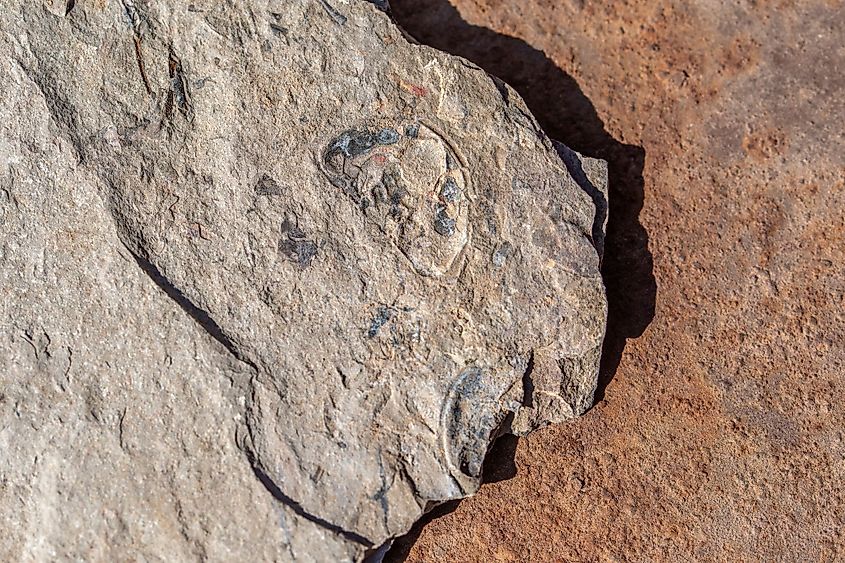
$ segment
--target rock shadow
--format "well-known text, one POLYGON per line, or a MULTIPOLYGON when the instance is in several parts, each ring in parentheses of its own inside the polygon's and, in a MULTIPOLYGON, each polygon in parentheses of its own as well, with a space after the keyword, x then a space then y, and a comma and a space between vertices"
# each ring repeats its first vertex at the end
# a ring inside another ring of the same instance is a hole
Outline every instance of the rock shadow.
MULTIPOLYGON (((642 147, 620 143, 607 132, 593 105, 573 78, 561 69, 541 51, 521 40, 467 23, 449 0, 390 0, 391 14, 398 25, 419 42, 468 60, 508 83, 520 94, 547 134, 582 154, 607 160, 609 172, 609 214, 602 271, 608 299, 608 322, 595 401, 603 400, 608 385, 617 371, 627 339, 639 337, 654 318, 657 287, 653 272, 653 259, 648 247, 648 234, 638 219, 644 200, 643 170, 646 156, 642 147)), ((397 540, 385 561, 403 561, 426 524, 435 518, 454 510, 458 502, 451 502, 435 509, 418 522, 407 536, 397 540)), ((485 472, 497 474, 501 467, 511 468, 509 478, 515 475, 514 456, 517 438, 510 437, 504 452, 494 445, 485 464, 485 472)))
MULTIPOLYGON (((482 470, 482 480, 484 484, 508 480, 516 475, 516 468, 514 460, 518 437, 511 435, 503 435, 493 444, 486 456, 482 470)), ((432 521, 457 509, 461 500, 452 500, 437 506, 423 516, 412 528, 409 533, 396 539, 385 557, 383 561, 397 563, 406 560, 410 552, 426 525, 432 521)))

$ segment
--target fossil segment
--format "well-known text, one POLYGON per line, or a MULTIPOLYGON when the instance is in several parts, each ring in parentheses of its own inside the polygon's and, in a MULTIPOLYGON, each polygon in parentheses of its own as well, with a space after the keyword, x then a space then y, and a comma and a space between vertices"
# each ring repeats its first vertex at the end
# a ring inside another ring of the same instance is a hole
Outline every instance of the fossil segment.
MULTIPOLYGON (((478 488, 482 461, 492 440, 503 431, 523 432, 579 415, 591 404, 607 308, 594 244, 607 216, 595 213, 604 183, 602 164, 568 152, 563 160, 514 92, 461 59, 408 43, 379 4, 356 0, 243 1, 225 3, 107 2, 69 3, 64 10, 21 1, 0 15, 5 79, 23 102, 9 112, 2 148, 14 156, 2 172, 9 202, 68 189, 98 215, 91 253, 129 259, 101 275, 124 278, 130 265, 136 282, 108 286, 108 301, 63 293, 13 299, 3 310, 4 320, 39 360, 6 368, 13 383, 49 369, 41 359, 53 345, 40 334, 64 334, 82 356, 96 360, 103 340, 74 338, 77 311, 62 312, 61 304, 84 303, 82 311, 104 333, 119 333, 124 322, 138 324, 121 365, 142 387, 155 377, 135 346, 215 350, 214 360, 182 360, 181 371, 209 394, 222 466, 240 469, 226 499, 202 497, 203 486, 171 493, 182 539, 194 550, 210 549, 210 540, 190 531, 203 506, 252 502, 256 486, 280 513, 279 531, 267 541, 265 529, 242 520, 214 525, 242 527, 241 542, 272 541, 280 546, 276 558, 358 559, 408 529, 430 505, 471 494, 478 488), (45 123, 28 146, 19 143, 24 111, 45 123), (96 313, 117 300, 138 304, 117 316, 96 313), (161 290, 158 301, 137 297, 142 280, 147 293, 161 290), (178 341, 167 342, 171 324, 181 323, 178 341), (53 138, 63 156, 29 146, 48 146, 53 138), (154 314, 165 302, 175 313, 163 319, 154 314), (38 308, 60 308, 46 322, 38 308), (582 163, 577 179, 567 170, 582 163)), ((106 364, 65 383, 74 395, 103 380, 95 423, 114 419, 121 444, 156 439, 144 427, 157 417, 154 400, 142 414, 109 402, 115 383, 106 364)), ((26 232, 28 220, 68 229, 66 213, 45 204, 16 211, 19 221, 5 223, 7 241, 26 232)), ((46 242, 33 252, 6 241, 2 256, 8 265, 39 252, 72 271, 75 261, 46 242)), ((148 458, 125 451, 143 473, 193 451, 175 446, 148 458)), ((87 557, 84 546, 58 532, 44 541, 68 556, 87 557)), ((10 286, 25 287, 45 269, 25 268, 7 278, 10 286)), ((100 485, 99 497, 117 515, 131 510, 100 485)), ((64 510, 70 517, 92 491, 82 486, 64 510)), ((34 493, 22 514, 50 500, 49 492, 34 493)), ((26 545, 10 544, 11 558, 32 554, 26 545)), ((177 395, 177 409, 198 409, 189 399, 177 395)), ((203 454, 197 467, 214 467, 216 457, 203 454)), ((36 408, 32 421, 48 414, 36 408)))
POLYGON ((411 124, 404 127, 404 136, 391 127, 372 132, 365 129, 346 131, 331 141, 323 156, 326 176, 332 184, 348 195, 359 206, 368 219, 402 251, 419 274, 426 276, 441 276, 449 270, 469 240, 469 202, 472 198, 457 156, 445 140, 425 125, 411 124))

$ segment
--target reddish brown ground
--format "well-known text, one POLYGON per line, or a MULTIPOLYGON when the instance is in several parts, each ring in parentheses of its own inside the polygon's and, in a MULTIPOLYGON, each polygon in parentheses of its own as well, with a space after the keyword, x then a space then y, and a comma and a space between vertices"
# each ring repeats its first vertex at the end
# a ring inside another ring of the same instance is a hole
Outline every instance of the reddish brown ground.
POLYGON ((518 442, 514 455, 506 441, 493 453, 491 484, 395 546, 390 558, 411 561, 600 561, 612 560, 829 561, 845 559, 845 403, 842 399, 845 359, 845 5, 841 0, 692 2, 551 0, 447 0, 391 0, 397 20, 423 42, 470 59, 519 89, 550 135, 585 153, 610 161, 611 207, 605 272, 610 302, 610 326, 603 366, 603 399, 578 422, 546 429, 518 442))

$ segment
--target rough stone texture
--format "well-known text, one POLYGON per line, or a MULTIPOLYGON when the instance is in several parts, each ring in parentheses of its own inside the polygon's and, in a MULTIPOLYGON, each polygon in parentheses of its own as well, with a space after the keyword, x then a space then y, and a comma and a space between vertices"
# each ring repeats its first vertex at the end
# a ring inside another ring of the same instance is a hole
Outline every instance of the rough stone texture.
POLYGON ((845 5, 840 1, 691 2, 540 0, 454 0, 460 14, 443 0, 392 0, 397 20, 420 40, 464 56, 503 78, 520 92, 546 132, 577 150, 609 161, 610 216, 603 269, 608 290, 609 320, 603 378, 612 377, 595 409, 571 424, 548 428, 519 441, 514 463, 491 478, 513 477, 483 486, 478 494, 423 529, 408 561, 840 561, 845 559, 845 404, 841 397, 845 367, 845 184, 845 50, 845 5))
POLYGON ((155 2, 122 0, 30 2, 14 0, 0 12, 0 197, 0 530, 0 559, 355 560, 407 529, 433 504, 474 493, 488 445, 501 431, 522 433, 579 415, 592 405, 607 309, 599 266, 606 217, 606 167, 549 141, 514 91, 465 61, 408 42, 375 3, 353 0, 155 2))

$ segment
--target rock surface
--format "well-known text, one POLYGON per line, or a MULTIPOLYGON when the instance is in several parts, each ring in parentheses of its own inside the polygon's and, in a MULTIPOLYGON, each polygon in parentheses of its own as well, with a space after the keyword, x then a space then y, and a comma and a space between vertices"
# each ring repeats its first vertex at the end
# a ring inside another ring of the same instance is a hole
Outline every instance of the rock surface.
POLYGON ((845 269, 845 50, 845 4, 840 0, 767 1, 539 0, 392 0, 397 23, 425 43, 465 57, 507 81, 520 93, 547 133, 575 149, 609 161, 610 214, 603 267, 610 305, 603 379, 611 378, 596 406, 574 423, 549 427, 520 440, 514 451, 505 449, 493 482, 423 529, 407 561, 845 561, 845 409, 845 269))
POLYGON ((377 3, 354 0, 277 2, 27 1, 8 2, 0 16, 0 156, 0 336, 0 530, 0 559, 357 560, 407 530, 431 505, 475 493, 488 444, 501 432, 523 433, 580 415, 592 404, 607 308, 599 266, 606 216, 605 165, 550 142, 514 91, 463 60, 407 41, 377 3))

